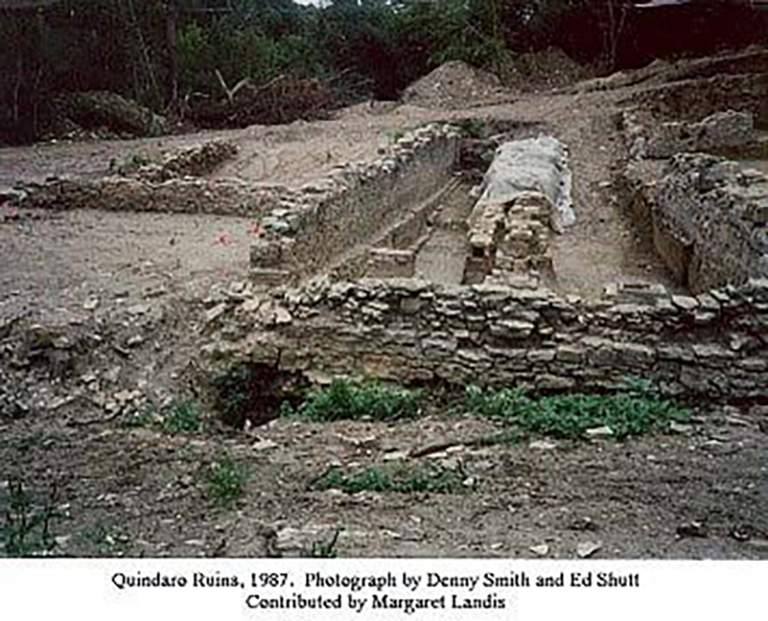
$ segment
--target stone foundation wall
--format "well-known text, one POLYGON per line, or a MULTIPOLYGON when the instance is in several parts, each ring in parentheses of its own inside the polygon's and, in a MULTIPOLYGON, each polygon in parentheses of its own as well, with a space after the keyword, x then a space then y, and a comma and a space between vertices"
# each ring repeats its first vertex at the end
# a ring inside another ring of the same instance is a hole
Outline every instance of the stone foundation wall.
POLYGON ((190 177, 170 179, 161 182, 115 176, 97 180, 80 180, 58 179, 39 184, 27 184, 19 201, 20 206, 26 208, 42 208, 58 210, 83 209, 100 209, 108 211, 160 212, 179 213, 201 213, 258 217, 268 207, 281 201, 284 190, 280 188, 256 188, 234 179, 226 179, 211 181, 190 177))
POLYGON ((696 293, 727 284, 741 284, 749 279, 768 277, 768 177, 757 171, 744 169, 736 162, 712 155, 680 152, 685 149, 705 149, 713 152, 752 149, 760 145, 749 114, 727 111, 694 123, 663 123, 654 127, 634 114, 624 115, 626 143, 630 158, 618 185, 622 200, 640 229, 652 237, 655 249, 677 281, 696 293))
POLYGON ((685 79, 662 84, 633 95, 621 102, 638 110, 643 110, 651 114, 656 118, 674 120, 684 119, 694 121, 723 110, 730 109, 753 114, 757 127, 768 127, 768 72, 725 75, 717 75, 704 79, 685 79))
POLYGON ((656 222, 663 223, 682 248, 688 248, 687 282, 692 291, 698 292, 729 283, 742 283, 751 277, 768 277, 768 177, 756 171, 742 170, 737 163, 710 156, 683 154, 671 159, 667 173, 659 185, 656 200, 656 222))
POLYGON ((635 158, 667 158, 682 152, 717 152, 740 148, 748 149, 752 145, 757 143, 758 137, 754 125, 754 117, 750 112, 729 111, 715 113, 698 122, 668 122, 656 123, 649 121, 643 123, 636 115, 630 114, 625 115, 624 123, 630 155, 635 158))
POLYGON ((252 275, 255 282, 263 283, 279 272, 287 281, 317 273, 359 245, 369 243, 443 189, 451 179, 459 150, 458 132, 448 125, 430 125, 414 131, 399 140, 390 153, 370 164, 344 166, 320 182, 303 187, 298 200, 284 202, 272 210, 263 220, 267 235, 252 246, 251 254, 252 275))
POLYGON ((519 385, 541 391, 597 391, 621 389, 627 376, 654 380, 664 392, 686 398, 737 401, 765 401, 768 397, 768 280, 753 281, 739 288, 729 287, 694 297, 670 295, 661 285, 609 286, 604 300, 592 303, 573 296, 562 298, 547 290, 488 286, 439 286, 411 279, 367 280, 330 284, 327 279, 315 279, 302 289, 288 289, 263 300, 246 302, 235 313, 238 327, 230 336, 233 342, 219 342, 206 349, 214 357, 234 351, 286 371, 300 371, 315 379, 337 375, 371 376, 404 381, 445 381, 458 384, 519 385))

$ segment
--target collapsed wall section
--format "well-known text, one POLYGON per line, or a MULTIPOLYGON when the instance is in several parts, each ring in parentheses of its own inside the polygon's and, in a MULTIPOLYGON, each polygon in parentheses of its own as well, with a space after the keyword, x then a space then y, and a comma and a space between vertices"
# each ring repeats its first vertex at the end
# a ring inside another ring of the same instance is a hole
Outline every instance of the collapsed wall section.
POLYGON ((530 290, 496 286, 442 286, 411 279, 367 280, 331 284, 327 279, 315 279, 303 288, 277 292, 271 297, 245 304, 239 311, 241 342, 213 344, 207 351, 216 356, 235 351, 278 368, 318 378, 340 375, 370 376, 403 381, 444 381, 455 384, 516 385, 543 391, 607 391, 623 388, 627 376, 654 380, 664 392, 690 398, 744 401, 765 400, 768 393, 768 280, 752 281, 740 288, 728 287, 695 297, 671 295, 660 285, 622 285, 609 288, 608 297, 597 303, 570 296, 564 299, 545 289, 530 290))
POLYGON ((452 126, 433 124, 416 130, 397 141, 390 153, 369 164, 349 164, 340 167, 324 180, 303 187, 295 198, 281 202, 261 220, 267 234, 253 244, 251 251, 252 279, 257 283, 270 284, 293 280, 317 273, 356 247, 370 242, 421 204, 433 197, 451 180, 459 149, 459 134, 452 126))

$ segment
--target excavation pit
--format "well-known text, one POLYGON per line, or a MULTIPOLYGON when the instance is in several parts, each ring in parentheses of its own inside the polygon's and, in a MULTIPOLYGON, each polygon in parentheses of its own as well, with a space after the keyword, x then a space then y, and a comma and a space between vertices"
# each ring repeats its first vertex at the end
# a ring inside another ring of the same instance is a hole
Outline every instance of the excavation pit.
MULTIPOLYGON (((569 230, 554 224, 553 200, 544 192, 522 191, 512 201, 484 195, 474 202, 455 173, 460 154, 460 138, 450 126, 431 125, 399 142, 395 157, 354 173, 337 187, 330 183, 310 188, 320 199, 293 210, 286 208, 266 219, 268 233, 252 250, 253 280, 265 288, 265 299, 241 316, 243 330, 250 335, 247 352, 251 360, 310 377, 371 376, 397 381, 515 385, 540 392, 621 390, 629 376, 649 379, 664 392, 687 398, 741 401, 761 399, 766 390, 763 319, 768 281, 747 277, 739 287, 712 286, 695 297, 652 280, 605 281, 603 297, 589 298, 558 289, 556 240, 568 240, 569 230)), ((574 208, 578 228, 579 201, 574 208)), ((561 176, 555 185, 568 185, 561 176)))

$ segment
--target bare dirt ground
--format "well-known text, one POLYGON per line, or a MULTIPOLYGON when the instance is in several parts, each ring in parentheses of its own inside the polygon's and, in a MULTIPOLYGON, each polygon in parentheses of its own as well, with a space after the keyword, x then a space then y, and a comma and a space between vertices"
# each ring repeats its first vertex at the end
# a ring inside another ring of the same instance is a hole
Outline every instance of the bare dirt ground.
MULTIPOLYGON (((390 425, 370 422, 311 423, 296 418, 281 419, 246 435, 212 431, 192 436, 171 436, 149 429, 128 430, 113 424, 74 427, 50 418, 4 425, 0 454, 6 475, 21 475, 39 502, 57 484, 57 504, 66 516, 51 522, 59 553, 75 555, 218 556, 308 555, 313 543, 329 542, 336 530, 342 529, 336 549, 340 556, 455 556, 576 558, 579 544, 599 545, 593 556, 607 558, 764 558, 768 553, 766 538, 766 439, 752 420, 709 411, 687 432, 628 441, 558 442, 551 446, 525 443, 509 447, 470 448, 462 443, 489 431, 489 425, 463 415, 432 414, 413 422, 390 425), (457 443, 446 450, 408 462, 460 462, 465 473, 476 481, 473 489, 453 494, 314 491, 308 486, 331 465, 358 466, 386 463, 387 457, 442 442, 457 443), (241 498, 230 508, 221 508, 209 496, 205 472, 224 450, 250 473, 241 498)), ((8 488, 0 490, 0 500, 7 502, 8 488)))
MULTIPOLYGON (((204 332, 196 319, 226 292, 247 287, 249 243, 255 222, 247 218, 84 211, 15 213, 0 205, 0 347, 11 323, 24 314, 41 322, 118 322, 120 329, 133 329, 135 319, 178 306, 175 323, 158 319, 150 339, 121 348, 99 364, 118 373, 77 379, 76 390, 54 379, 23 416, 0 417, 0 515, 11 505, 11 480, 22 480, 35 507, 56 506, 62 515, 50 521, 58 555, 247 556, 306 554, 341 528, 336 550, 341 556, 476 556, 574 558, 579 544, 594 543, 592 556, 610 558, 767 558, 768 552, 768 437, 757 409, 699 408, 691 428, 629 441, 601 440, 472 448, 467 442, 493 426, 436 402, 417 421, 393 424, 366 422, 322 424, 287 417, 245 433, 226 430, 212 420, 202 432, 170 435, 154 427, 127 429, 96 404, 125 386, 140 388, 159 375, 154 359, 197 347, 204 332), (446 450, 408 461, 442 460, 460 464, 476 484, 461 494, 346 493, 310 490, 310 482, 333 464, 362 466, 441 441, 454 444, 446 450), (207 493, 209 465, 225 451, 249 471, 243 494, 230 509, 217 506, 207 493), (55 500, 45 500, 55 485, 55 500)), ((577 225, 554 241, 555 289, 597 298, 608 281, 639 279, 671 285, 668 276, 619 208, 612 190, 614 163, 622 152, 614 116, 619 101, 633 95, 633 86, 610 91, 512 96, 507 104, 451 111, 392 104, 362 105, 340 112, 335 120, 137 141, 45 145, 0 151, 0 186, 57 175, 96 176, 106 173, 111 163, 222 137, 239 144, 240 156, 215 174, 261 183, 299 186, 328 172, 335 164, 374 158, 400 131, 429 121, 467 118, 534 123, 565 141, 571 149, 577 225)))

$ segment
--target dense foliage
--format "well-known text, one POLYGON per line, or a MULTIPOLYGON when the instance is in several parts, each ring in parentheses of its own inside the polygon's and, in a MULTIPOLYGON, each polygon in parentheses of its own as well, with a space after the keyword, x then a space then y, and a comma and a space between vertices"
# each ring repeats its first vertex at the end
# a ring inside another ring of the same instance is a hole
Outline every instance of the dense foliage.
POLYGON ((755 13, 746 2, 698 0, 685 9, 638 10, 641 0, 318 0, 322 6, 300 5, 290 0, 62 0, 42 9, 0 10, 0 38, 9 45, 0 51, 0 128, 26 124, 34 135, 40 103, 63 91, 112 90, 161 112, 198 98, 219 99, 245 79, 258 86, 282 76, 312 76, 332 88, 340 104, 369 97, 395 99, 410 82, 446 61, 458 59, 497 70, 514 61, 515 54, 556 45, 578 61, 591 63, 606 70, 643 64, 660 55, 709 52, 724 46, 742 45, 766 38, 768 11, 755 13))

